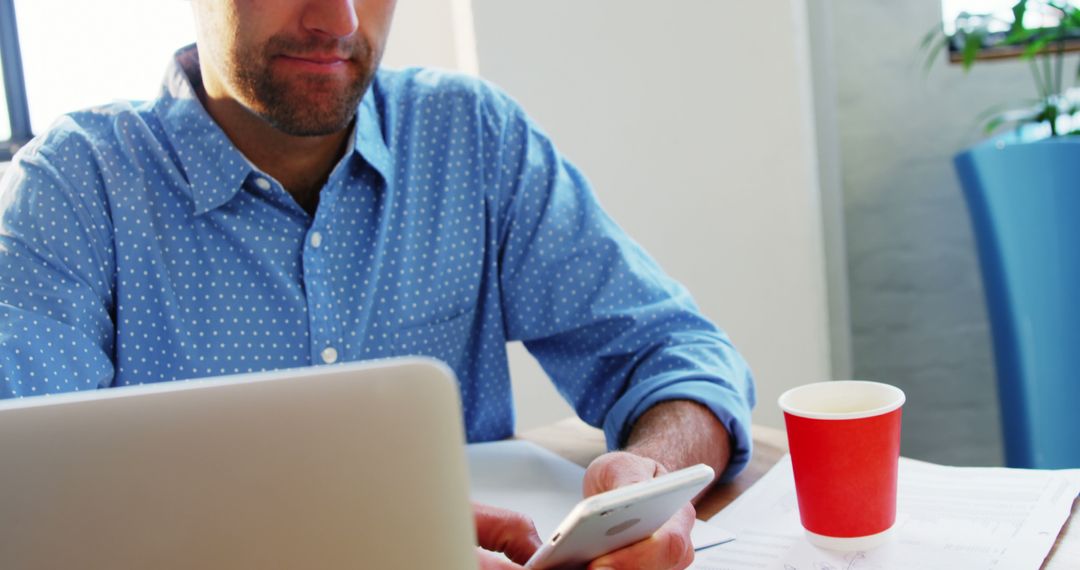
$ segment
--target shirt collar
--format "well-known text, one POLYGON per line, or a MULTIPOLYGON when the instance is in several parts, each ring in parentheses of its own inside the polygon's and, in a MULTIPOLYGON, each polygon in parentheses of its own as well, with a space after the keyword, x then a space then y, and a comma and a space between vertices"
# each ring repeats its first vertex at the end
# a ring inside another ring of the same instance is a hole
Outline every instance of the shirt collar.
POLYGON ((377 75, 361 102, 356 117, 355 139, 352 143, 353 150, 373 167, 382 177, 385 182, 389 182, 392 171, 392 161, 390 152, 385 140, 382 128, 383 121, 376 102, 376 90, 375 86, 378 81, 377 75))
POLYGON ((163 129, 180 163, 191 192, 196 215, 200 215, 229 201, 240 189, 244 181, 254 168, 232 143, 204 108, 184 68, 186 63, 193 66, 197 61, 197 52, 192 44, 176 52, 167 70, 160 95, 155 104, 155 110, 162 123, 163 129))
MULTIPOLYGON (((200 81, 197 47, 193 44, 177 50, 168 67, 159 97, 155 103, 155 111, 162 123, 164 131, 180 163, 191 192, 196 216, 224 205, 239 192, 247 178, 258 170, 235 146, 202 105, 192 81, 200 81)), ((358 109, 354 134, 342 159, 347 160, 356 155, 368 162, 385 180, 389 180, 391 157, 382 134, 380 114, 375 102, 374 89, 369 88, 358 109)))

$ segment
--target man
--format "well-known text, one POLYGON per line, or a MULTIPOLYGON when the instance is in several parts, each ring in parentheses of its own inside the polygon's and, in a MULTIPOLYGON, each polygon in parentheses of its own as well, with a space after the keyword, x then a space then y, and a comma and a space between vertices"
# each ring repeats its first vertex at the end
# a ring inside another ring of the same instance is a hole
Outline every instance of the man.
MULTIPOLYGON (((507 340, 523 340, 583 419, 604 429, 611 449, 587 469, 584 492, 589 495, 702 461, 730 478, 750 457, 749 414, 754 392, 748 369, 722 333, 698 313, 685 290, 672 281, 601 211, 585 181, 509 98, 483 82, 429 71, 377 72, 395 0, 193 0, 198 44, 178 52, 158 100, 141 105, 117 104, 69 115, 19 153, 3 181, 0 246, 0 395, 11 397, 418 353, 442 359, 457 372, 470 442, 512 436, 513 420, 505 348, 507 340)), ((683 568, 694 558, 688 535, 695 515, 690 503, 652 538, 594 561, 592 568, 683 568)), ((517 568, 540 544, 530 522, 521 516, 478 505, 475 513, 483 568, 517 568)))

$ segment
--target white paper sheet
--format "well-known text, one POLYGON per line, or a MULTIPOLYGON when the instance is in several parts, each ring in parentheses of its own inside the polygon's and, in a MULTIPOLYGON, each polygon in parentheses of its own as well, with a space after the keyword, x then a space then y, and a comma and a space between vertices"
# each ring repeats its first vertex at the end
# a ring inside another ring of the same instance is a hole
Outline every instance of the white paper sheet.
POLYGON ((789 570, 851 570, 988 568, 1016 570, 1039 569, 1068 516, 1074 499, 1080 491, 1080 471, 1038 471, 995 468, 955 468, 901 459, 898 498, 898 517, 892 542, 866 553, 840 554, 814 547, 806 541, 799 521, 789 456, 784 458, 752 488, 709 521, 736 531, 739 540, 722 548, 701 552, 692 568, 703 570, 770 568, 789 570))
MULTIPOLYGON (((582 486, 585 469, 541 447, 526 441, 503 441, 469 445, 467 449, 469 463, 471 498, 475 501, 524 513, 532 518, 541 538, 546 539, 582 497, 582 486)), ((698 520, 691 537, 696 550, 730 541, 735 537, 730 532, 698 520)))
POLYGON ((1057 549, 1054 554, 1053 560, 1045 566, 1042 570, 1076 570, 1080 565, 1080 532, 1076 532, 1076 527, 1080 524, 1080 520, 1072 520, 1072 532, 1058 544, 1057 549))

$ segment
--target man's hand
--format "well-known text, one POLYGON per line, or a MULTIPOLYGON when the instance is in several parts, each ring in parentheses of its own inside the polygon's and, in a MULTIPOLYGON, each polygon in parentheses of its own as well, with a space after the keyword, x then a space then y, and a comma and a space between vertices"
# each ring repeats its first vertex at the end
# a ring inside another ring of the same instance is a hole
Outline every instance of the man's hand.
POLYGON ((520 569, 539 547, 541 542, 532 521, 523 514, 490 506, 474 503, 473 508, 474 518, 479 546, 477 552, 480 570, 509 570, 520 569))
MULTIPOLYGON (((650 408, 635 423, 627 442, 627 450, 608 453, 595 459, 586 471, 583 492, 587 496, 656 477, 669 471, 700 463, 708 464, 717 473, 723 473, 731 454, 730 436, 726 429, 707 408, 691 401, 667 401, 650 408)), ((650 538, 594 560, 588 569, 683 570, 693 562, 694 552, 690 535, 697 515, 691 502, 681 509, 650 538)), ((499 570, 517 569, 542 545, 530 520, 522 515, 496 508, 474 505, 480 547, 479 556, 481 570, 499 570), (490 551, 506 553, 512 563, 490 551)))
MULTIPOLYGON (((730 436, 726 429, 706 407, 690 401, 667 401, 650 408, 635 423, 627 442, 626 451, 608 453, 597 458, 586 471, 584 490, 586 496, 656 477, 667 472, 699 463, 709 465, 718 474, 723 472, 729 461, 731 452, 730 436)), ((684 569, 692 563, 694 552, 690 535, 696 516, 695 510, 689 502, 650 538, 599 558, 590 564, 590 570, 631 568, 636 569, 684 569)))
MULTIPOLYGON (((693 562, 694 552, 690 536, 696 514, 694 507, 689 502, 649 538, 599 558, 589 565, 589 570, 614 569, 669 570, 683 570, 693 562)), ((592 462, 585 474, 583 493, 587 497, 616 488, 653 478, 667 472, 666 468, 657 461, 631 453, 617 451, 602 455, 592 462)))

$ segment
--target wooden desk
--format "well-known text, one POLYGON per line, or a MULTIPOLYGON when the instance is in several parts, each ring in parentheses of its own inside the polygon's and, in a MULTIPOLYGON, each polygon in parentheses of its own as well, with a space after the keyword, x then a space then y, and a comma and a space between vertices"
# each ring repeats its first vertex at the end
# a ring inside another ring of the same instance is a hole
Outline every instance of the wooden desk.
MULTIPOLYGON (((729 504, 764 475, 787 451, 786 435, 782 430, 753 425, 754 454, 748 467, 732 482, 717 486, 708 493, 697 506, 698 517, 706 521, 729 504)), ((570 418, 554 424, 523 433, 520 437, 544 447, 582 466, 586 466, 605 450, 605 441, 601 431, 591 427, 576 418, 570 418)), ((1073 503, 1072 514, 1059 535, 1054 547, 1042 568, 1047 570, 1070 567, 1077 562, 1054 559, 1065 536, 1075 540, 1080 533, 1080 498, 1073 503)))

